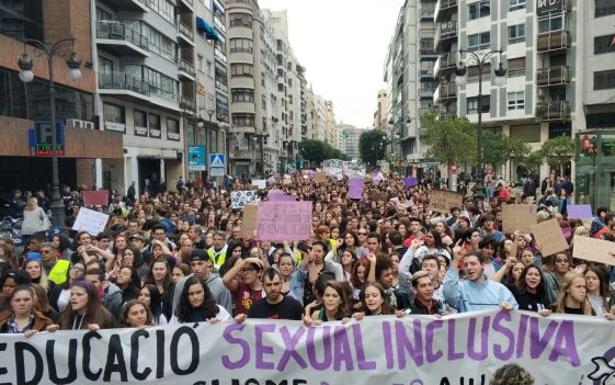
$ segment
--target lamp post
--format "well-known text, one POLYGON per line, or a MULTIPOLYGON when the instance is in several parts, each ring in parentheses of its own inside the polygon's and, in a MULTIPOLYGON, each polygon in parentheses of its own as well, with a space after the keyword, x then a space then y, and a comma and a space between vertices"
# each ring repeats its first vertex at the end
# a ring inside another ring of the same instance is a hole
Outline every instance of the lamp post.
POLYGON ((60 48, 66 43, 71 43, 71 52, 69 58, 65 61, 68 68, 68 75, 71 80, 76 80, 80 79, 82 75, 80 69, 81 61, 74 50, 75 37, 71 37, 62 39, 50 44, 41 41, 36 39, 24 39, 24 52, 18 62, 20 80, 26 83, 30 82, 34 79, 34 75, 32 71, 33 65, 33 61, 31 56, 25 52, 25 43, 29 44, 33 46, 38 56, 46 56, 48 69, 48 90, 50 101, 50 117, 52 132, 52 150, 51 154, 52 164, 52 188, 51 201, 52 221, 54 226, 61 227, 65 225, 64 221, 65 217, 65 208, 60 194, 59 181, 59 171, 57 149, 57 136, 56 115, 55 96, 56 92, 53 74, 53 59, 55 55, 59 53, 60 48))
POLYGON ((458 87, 464 87, 467 83, 467 65, 476 65, 478 68, 478 93, 477 110, 478 114, 477 133, 477 188, 482 188, 483 177, 482 172, 482 148, 481 144, 482 130, 482 82, 483 66, 489 63, 495 54, 497 54, 499 64, 498 68, 494 70, 495 78, 495 84, 499 87, 505 86, 506 80, 506 74, 507 70, 503 67, 502 60, 502 50, 494 50, 480 54, 470 51, 459 50, 459 62, 456 69, 456 75, 455 82, 458 87))

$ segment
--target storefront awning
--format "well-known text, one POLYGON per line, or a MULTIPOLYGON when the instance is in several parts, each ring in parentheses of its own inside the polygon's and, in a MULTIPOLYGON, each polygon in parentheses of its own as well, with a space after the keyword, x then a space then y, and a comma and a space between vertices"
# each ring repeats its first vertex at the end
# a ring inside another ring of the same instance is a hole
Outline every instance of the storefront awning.
POLYGON ((210 40, 219 41, 220 39, 218 34, 213 26, 208 22, 202 18, 197 16, 196 21, 196 26, 197 30, 199 33, 203 33, 205 35, 206 39, 210 40))

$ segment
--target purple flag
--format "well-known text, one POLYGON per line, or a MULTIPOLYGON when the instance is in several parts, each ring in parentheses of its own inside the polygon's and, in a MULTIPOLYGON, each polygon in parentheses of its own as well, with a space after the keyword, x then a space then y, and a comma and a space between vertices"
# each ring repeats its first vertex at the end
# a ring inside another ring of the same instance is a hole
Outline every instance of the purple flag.
POLYGON ((348 196, 352 199, 361 199, 361 197, 364 191, 364 179, 360 178, 353 178, 348 180, 348 196))
POLYGON ((404 179, 404 183, 406 188, 410 188, 418 184, 418 179, 415 177, 407 177, 404 179))

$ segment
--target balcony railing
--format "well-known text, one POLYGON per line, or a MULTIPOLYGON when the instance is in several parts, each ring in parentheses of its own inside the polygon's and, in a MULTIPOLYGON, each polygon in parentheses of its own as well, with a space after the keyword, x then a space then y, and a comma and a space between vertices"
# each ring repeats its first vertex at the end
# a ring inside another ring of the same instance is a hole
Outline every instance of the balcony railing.
POLYGON ((568 32, 564 30, 560 30, 558 31, 552 31, 539 34, 537 38, 537 50, 540 52, 545 52, 559 50, 563 49, 567 49, 569 46, 568 32))
POLYGON ((96 37, 100 39, 123 41, 129 42, 137 46, 146 50, 148 49, 148 38, 143 35, 126 24, 118 21, 108 21, 104 20, 96 22, 96 37))
POLYGON ((100 72, 98 77, 99 81, 99 89, 117 89, 131 91, 148 96, 150 95, 150 89, 148 84, 141 79, 128 75, 125 72, 114 71, 110 72, 100 72))
POLYGON ((193 76, 195 75, 195 69, 194 65, 182 57, 179 62, 179 66, 180 70, 193 76))
POLYGON ((546 121, 559 120, 566 120, 570 119, 570 103, 567 101, 549 101, 542 103, 538 103, 536 109, 536 114, 544 120, 546 121))
POLYGON ((180 34, 185 36, 189 38, 189 40, 194 41, 194 32, 192 28, 193 27, 182 22, 181 22, 179 23, 178 24, 178 30, 180 34))
POLYGON ((185 109, 192 110, 192 111, 196 110, 196 106, 195 99, 192 98, 187 96, 182 96, 180 100, 180 108, 185 109))
POLYGON ((436 3, 434 11, 434 17, 436 21, 440 21, 443 17, 443 16, 447 14, 452 10, 457 8, 457 5, 458 1, 456 0, 438 0, 436 3))
POLYGON ((537 84, 547 86, 568 84, 570 81, 570 69, 566 66, 557 66, 553 67, 538 69, 537 74, 537 84))
POLYGON ((443 82, 442 82, 439 87, 439 98, 441 99, 445 99, 456 98, 457 96, 457 87, 455 83, 443 82))

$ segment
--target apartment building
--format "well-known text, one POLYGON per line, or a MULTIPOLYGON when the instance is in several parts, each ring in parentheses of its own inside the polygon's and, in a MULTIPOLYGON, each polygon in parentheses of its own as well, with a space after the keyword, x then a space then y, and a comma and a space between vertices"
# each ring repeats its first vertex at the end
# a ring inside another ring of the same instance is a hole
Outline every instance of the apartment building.
POLYGON ((55 102, 56 120, 60 128, 58 136, 60 183, 72 186, 83 184, 102 186, 100 167, 102 161, 122 161, 122 134, 99 130, 95 98, 96 88, 95 71, 90 67, 94 57, 92 22, 94 15, 90 0, 8 0, 0 2, 0 125, 0 194, 4 194, 15 188, 46 191, 51 182, 52 168, 49 153, 52 137, 50 96, 48 80, 47 56, 36 51, 33 45, 24 43, 28 38, 52 43, 75 36, 74 43, 65 42, 52 58, 52 72, 55 84, 55 102), (24 53, 31 59, 33 78, 26 84, 20 79, 18 62, 24 53), (73 51, 81 62, 79 79, 72 79, 66 61, 73 51))
POLYGON ((124 158, 120 161, 107 161, 102 164, 104 186, 125 191, 134 182, 138 192, 142 192, 146 179, 154 185, 161 183, 173 186, 179 177, 184 175, 184 131, 188 126, 193 131, 196 108, 195 93, 195 18, 193 0, 172 1, 168 0, 125 0, 96 0, 95 5, 95 68, 98 75, 98 102, 100 110, 100 125, 105 131, 117 132, 123 135, 124 158))
POLYGON ((384 80, 387 84, 387 89, 378 98, 382 99, 386 96, 386 103, 379 100, 378 123, 378 127, 387 129, 392 142, 389 148, 389 155, 395 154, 392 157, 405 163, 419 161, 423 158, 424 150, 421 146, 420 135, 420 114, 431 107, 435 83, 433 79, 433 68, 437 57, 434 50, 434 30, 433 17, 435 5, 435 0, 407 0, 400 9, 394 33, 387 52, 384 80))
POLYGON ((338 129, 335 117, 334 106, 333 102, 329 100, 324 100, 325 113, 324 117, 325 133, 325 142, 329 143, 332 147, 341 150, 341 136, 338 129))
MULTIPOLYGON (((562 135, 572 135, 587 128, 612 126, 612 111, 615 94, 613 61, 607 59, 613 52, 609 40, 615 30, 615 6, 612 1, 596 0, 579 1, 565 0, 481 0, 477 1, 455 0, 437 0, 435 13, 436 29, 435 44, 439 54, 434 73, 438 83, 434 99, 444 117, 457 115, 466 116, 473 122, 478 121, 478 67, 468 62, 468 80, 465 87, 456 87, 455 72, 459 48, 476 53, 482 57, 490 51, 502 50, 502 55, 495 54, 490 56, 483 67, 481 109, 484 128, 522 139, 536 149, 547 140, 562 135), (493 69, 501 63, 507 70, 505 87, 499 87, 496 83, 493 69)), ((517 180, 528 171, 512 162, 496 172, 517 180)), ((544 164, 539 170, 532 170, 544 177, 550 171, 544 164)), ((568 165, 564 171, 567 175, 574 174, 573 165, 568 165)))
POLYGON ((353 160, 360 160, 359 144, 360 136, 366 130, 355 127, 355 126, 342 123, 338 124, 338 129, 342 134, 343 144, 341 150, 349 157, 353 160))
POLYGON ((373 127, 383 131, 387 130, 388 125, 387 118, 386 106, 387 100, 387 91, 383 89, 378 91, 377 98, 377 108, 374 114, 373 127))

